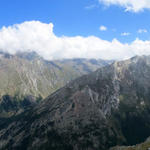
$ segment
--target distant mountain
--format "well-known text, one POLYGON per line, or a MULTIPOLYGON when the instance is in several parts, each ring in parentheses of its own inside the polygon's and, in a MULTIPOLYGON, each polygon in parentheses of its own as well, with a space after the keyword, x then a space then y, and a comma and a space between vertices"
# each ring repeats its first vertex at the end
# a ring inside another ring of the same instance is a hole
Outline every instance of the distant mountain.
MULTIPOLYGON (((69 83, 49 96, 43 101, 37 105, 22 113, 9 119, 5 119, 0 122, 0 149, 23 150, 107 150, 111 147, 118 145, 131 145, 143 142, 150 134, 150 66, 150 56, 144 56, 138 57, 138 56, 128 60, 114 63, 108 66, 99 69, 91 74, 80 77, 69 83)), ((139 150, 146 150, 145 146, 144 148, 139 150)))
POLYGON ((1 52, 0 53, 0 98, 4 95, 16 96, 20 97, 17 99, 20 99, 25 96, 31 95, 37 97, 41 96, 41 97, 45 98, 46 97, 70 81, 84 74, 87 74, 103 66, 107 65, 113 61, 106 61, 99 59, 100 60, 90 59, 73 59, 61 60, 47 61, 40 57, 37 53, 33 52, 18 52, 17 54, 13 55, 7 53, 1 52))
POLYGON ((30 101, 27 106, 31 107, 28 105, 33 103, 38 102, 52 93, 70 81, 84 74, 87 74, 103 66, 107 65, 113 61, 106 61, 99 59, 100 60, 90 59, 73 59, 59 60, 49 61, 45 60, 41 57, 35 52, 19 52, 14 55, 9 54, 1 51, 0 54, 0 113, 0 117, 7 117, 21 112, 28 107, 24 107, 24 103, 30 96, 30 101), (30 103, 31 101, 32 99, 32 103, 30 103))
POLYGON ((37 54, 34 52, 27 53, 27 52, 22 53, 18 53, 14 55, 9 55, 11 54, 1 52, 0 55, 0 96, 2 96, 6 94, 13 96, 19 95, 19 97, 23 96, 30 95, 37 97, 40 95, 44 98, 50 94, 66 84, 68 82, 84 74, 90 73, 91 72, 103 66, 107 65, 113 61, 109 61, 90 59, 75 59, 61 60, 47 61, 43 59, 37 54))

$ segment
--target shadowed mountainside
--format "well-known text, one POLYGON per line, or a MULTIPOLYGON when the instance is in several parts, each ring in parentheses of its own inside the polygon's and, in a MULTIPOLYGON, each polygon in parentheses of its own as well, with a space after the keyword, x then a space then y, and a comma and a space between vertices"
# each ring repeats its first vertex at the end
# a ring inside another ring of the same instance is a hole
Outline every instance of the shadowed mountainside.
MULTIPOLYGON (((0 135, 0 148, 3 149, 14 150, 18 149, 29 150, 84 150, 107 150, 111 147, 118 145, 133 145, 144 141, 150 134, 150 99, 149 101, 150 93, 150 56, 143 56, 141 57, 135 57, 125 61, 116 62, 111 65, 101 68, 94 72, 88 75, 85 75, 72 81, 65 86, 46 98, 46 99, 34 107, 8 120, 7 119, 1 124, 0 135)), ((140 150, 146 150, 145 148, 140 150)))

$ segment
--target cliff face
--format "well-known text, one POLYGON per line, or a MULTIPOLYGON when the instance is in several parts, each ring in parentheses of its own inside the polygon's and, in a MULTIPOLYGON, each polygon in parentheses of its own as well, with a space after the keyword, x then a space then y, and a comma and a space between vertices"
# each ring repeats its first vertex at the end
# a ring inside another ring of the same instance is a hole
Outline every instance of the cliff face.
POLYGON ((150 57, 143 56, 141 57, 137 57, 121 62, 116 62, 111 65, 102 68, 88 75, 85 75, 72 81, 65 86, 46 98, 45 100, 29 110, 19 115, 14 117, 10 120, 5 119, 1 125, 0 136, 0 147, 6 149, 29 149, 46 150, 50 149, 73 150, 106 150, 115 145, 127 145, 136 144, 145 140, 150 134, 150 103, 149 99, 150 93, 150 57))

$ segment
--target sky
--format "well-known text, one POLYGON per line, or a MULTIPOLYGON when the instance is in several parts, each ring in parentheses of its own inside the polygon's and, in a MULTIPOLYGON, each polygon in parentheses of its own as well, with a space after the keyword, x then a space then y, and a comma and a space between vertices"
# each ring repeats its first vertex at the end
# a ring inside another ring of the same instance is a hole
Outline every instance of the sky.
POLYGON ((119 60, 129 58, 136 55, 149 55, 150 53, 150 0, 43 0, 12 0, 14 1, 6 0, 0 0, 0 50, 12 53, 20 51, 35 51, 46 59, 51 60, 51 59, 74 58, 90 58, 115 59, 119 60))

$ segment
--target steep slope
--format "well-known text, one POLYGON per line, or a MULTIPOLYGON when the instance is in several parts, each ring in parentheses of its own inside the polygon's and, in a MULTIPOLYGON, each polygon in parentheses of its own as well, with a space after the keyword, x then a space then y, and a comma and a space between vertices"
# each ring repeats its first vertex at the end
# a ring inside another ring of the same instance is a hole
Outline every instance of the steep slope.
POLYGON ((48 97, 38 105, 23 113, 8 120, 7 119, 0 124, 0 149, 9 149, 14 150, 18 149, 39 150, 58 150, 94 150, 107 150, 111 147, 117 145, 130 145, 142 142, 150 135, 150 103, 149 99, 150 89, 150 56, 143 56, 141 57, 137 57, 121 62, 116 62, 111 65, 102 68, 88 75, 85 75, 71 82, 48 97))
POLYGON ((150 148, 150 139, 149 137, 146 141, 140 144, 138 144, 131 146, 117 146, 115 147, 109 149, 111 150, 149 150, 150 148))
POLYGON ((44 98, 51 94, 51 93, 55 91, 66 84, 68 82, 84 74, 90 73, 91 72, 111 62, 111 61, 96 60, 92 59, 91 60, 83 59, 58 60, 52 61, 47 61, 43 59, 34 52, 26 53, 18 53, 14 55, 7 54, 1 52, 0 55, 0 97, 7 94, 7 95, 14 96, 19 96, 19 99, 23 96, 31 95, 37 97, 41 96, 44 98))
POLYGON ((27 96, 20 100, 19 101, 17 97, 12 97, 9 95, 5 95, 1 97, 0 102, 0 118, 5 118, 10 117, 14 115, 16 115, 23 112, 25 110, 36 105, 40 100, 43 100, 39 97, 40 98, 36 98, 32 96, 27 96))

